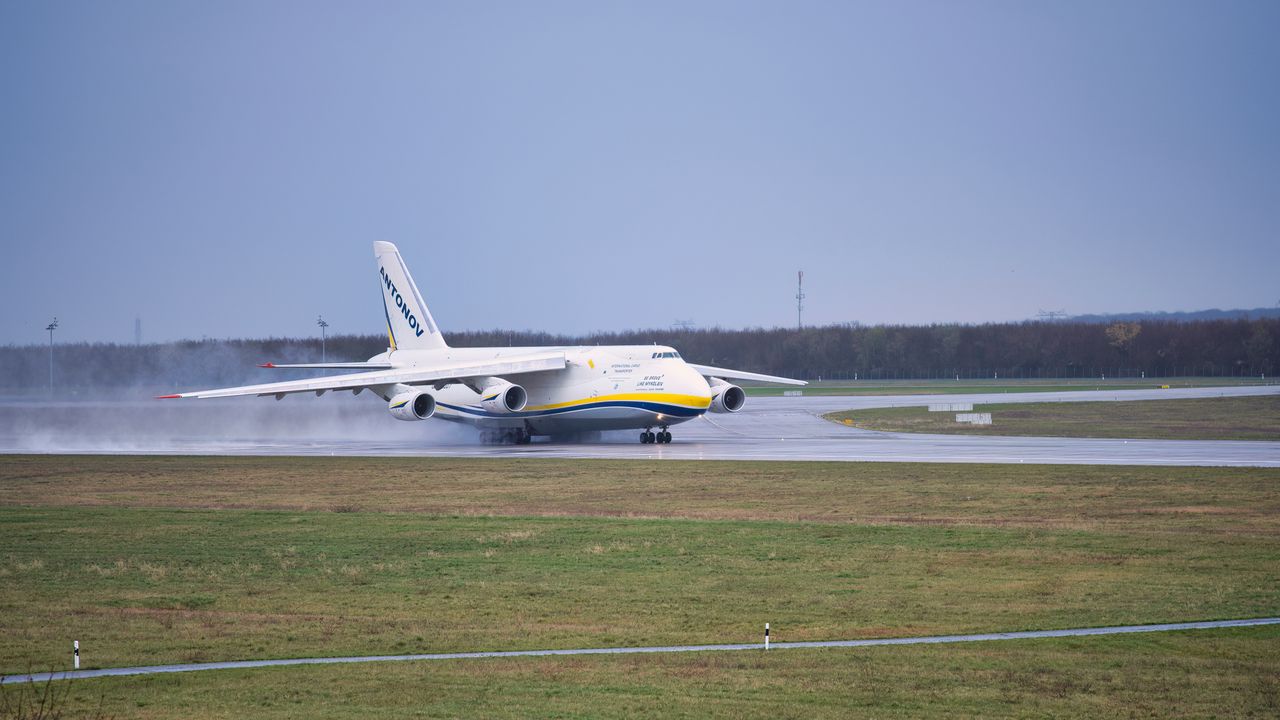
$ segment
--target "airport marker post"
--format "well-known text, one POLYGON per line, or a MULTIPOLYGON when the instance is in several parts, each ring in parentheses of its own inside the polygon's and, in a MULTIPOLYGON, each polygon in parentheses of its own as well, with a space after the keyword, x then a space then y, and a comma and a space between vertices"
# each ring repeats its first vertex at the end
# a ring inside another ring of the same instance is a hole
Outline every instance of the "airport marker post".
POLYGON ((765 625, 764 647, 765 651, 769 649, 770 637, 770 629, 769 624, 767 621, 765 625))
POLYGON ((79 640, 73 641, 74 655, 74 669, 78 670, 80 667, 80 651, 79 640))

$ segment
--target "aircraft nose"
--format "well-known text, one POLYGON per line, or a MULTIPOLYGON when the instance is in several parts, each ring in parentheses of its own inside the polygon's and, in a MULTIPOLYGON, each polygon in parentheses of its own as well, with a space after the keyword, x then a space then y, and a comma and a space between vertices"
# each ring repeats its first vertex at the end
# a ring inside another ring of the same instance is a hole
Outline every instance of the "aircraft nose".
POLYGON ((683 369, 681 383, 686 389, 687 394, 710 400, 714 394, 705 378, 694 369, 686 365, 683 369))

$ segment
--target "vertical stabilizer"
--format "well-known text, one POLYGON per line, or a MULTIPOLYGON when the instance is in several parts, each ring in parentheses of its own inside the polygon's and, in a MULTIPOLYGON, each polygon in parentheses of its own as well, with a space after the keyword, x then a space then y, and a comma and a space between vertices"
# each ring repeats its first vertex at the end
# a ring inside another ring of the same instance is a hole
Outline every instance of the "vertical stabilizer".
POLYGON ((438 349, 447 347, 443 337, 435 323, 396 246, 387 242, 374 242, 374 251, 378 266, 390 346, 394 350, 438 349))

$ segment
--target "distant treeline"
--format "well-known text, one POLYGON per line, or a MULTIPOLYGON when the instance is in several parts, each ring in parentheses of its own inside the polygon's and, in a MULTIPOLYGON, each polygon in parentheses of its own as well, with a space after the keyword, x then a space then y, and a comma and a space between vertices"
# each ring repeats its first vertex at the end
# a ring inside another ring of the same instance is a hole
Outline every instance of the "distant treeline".
POLYGON ((1211 309, 1192 311, 1154 312, 1150 311, 1140 312, 1077 315, 1066 318, 1065 322, 1108 323, 1127 321, 1147 322, 1152 321, 1178 321, 1182 322, 1236 319, 1280 318, 1280 306, 1268 308, 1230 309, 1211 309))
MULTIPOLYGON (((675 346, 689 361, 807 379, 987 378, 1021 378, 1219 376, 1268 376, 1280 368, 1280 318, 1186 322, 1158 321, 1110 323, 1031 322, 975 325, 883 326, 838 325, 796 329, 694 330, 651 330, 571 336, 523 331, 474 331, 446 333, 448 342, 455 347, 566 345, 659 344, 675 346)), ((293 377, 255 368, 257 362, 313 362, 321 359, 320 339, 271 339, 257 340, 210 340, 141 345, 77 344, 55 346, 55 385, 64 388, 189 388, 268 381, 293 377)), ((27 391, 46 387, 49 381, 48 346, 0 347, 0 388, 27 391)), ((385 335, 330 337, 325 348, 329 360, 363 360, 386 349, 385 335)))

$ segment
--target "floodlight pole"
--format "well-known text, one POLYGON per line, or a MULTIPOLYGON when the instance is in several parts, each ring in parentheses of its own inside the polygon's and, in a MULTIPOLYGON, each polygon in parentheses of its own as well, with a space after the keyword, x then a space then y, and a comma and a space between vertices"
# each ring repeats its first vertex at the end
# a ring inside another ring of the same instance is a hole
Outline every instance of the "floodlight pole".
POLYGON ((321 328, 322 334, 322 363, 327 361, 326 358, 326 330, 329 325, 323 318, 322 316, 318 316, 317 325, 321 328))
POLYGON ((797 330, 802 330, 802 319, 803 301, 806 297, 803 291, 803 281, 804 271, 798 271, 798 279, 796 299, 797 301, 797 330))
POLYGON ((56 316, 51 323, 47 325, 46 329, 49 333, 49 393, 51 399, 53 395, 53 332, 58 328, 58 321, 56 316))

